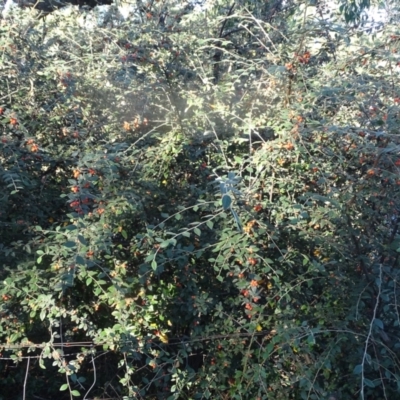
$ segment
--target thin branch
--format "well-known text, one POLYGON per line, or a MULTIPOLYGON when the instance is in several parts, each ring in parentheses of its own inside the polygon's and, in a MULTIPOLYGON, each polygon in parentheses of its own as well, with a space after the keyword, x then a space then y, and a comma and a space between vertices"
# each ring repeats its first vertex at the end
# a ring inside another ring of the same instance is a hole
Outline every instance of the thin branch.
POLYGON ((23 400, 26 400, 26 386, 27 382, 28 374, 30 363, 30 357, 28 357, 27 362, 26 372, 24 381, 23 390, 23 400))
POLYGON ((95 384, 97 379, 96 374, 96 368, 93 356, 93 354, 91 355, 93 368, 94 376, 94 380, 91 386, 87 392, 86 393, 83 400, 86 400, 88 395, 93 388, 95 384))
POLYGON ((365 380, 364 367, 367 356, 368 348, 370 339, 372 335, 372 331, 373 327, 375 321, 378 308, 381 291, 382 283, 382 264, 380 264, 379 275, 379 280, 378 293, 376 297, 376 301, 375 305, 372 319, 370 325, 368 334, 365 343, 364 352, 361 365, 361 389, 360 396, 362 400, 364 400, 364 392, 365 380))

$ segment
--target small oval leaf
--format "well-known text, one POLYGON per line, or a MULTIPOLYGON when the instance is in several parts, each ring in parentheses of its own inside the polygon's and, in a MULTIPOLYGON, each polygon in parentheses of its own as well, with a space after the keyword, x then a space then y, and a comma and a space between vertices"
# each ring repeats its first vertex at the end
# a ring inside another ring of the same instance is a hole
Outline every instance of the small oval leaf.
POLYGON ((68 384, 64 384, 60 387, 60 391, 64 391, 68 389, 68 384))
POLYGON ((361 373, 363 368, 361 364, 357 365, 356 366, 353 370, 353 374, 357 374, 357 375, 361 373))
POLYGON ((383 330, 384 329, 384 325, 382 321, 383 320, 381 320, 377 318, 374 319, 374 324, 379 327, 379 328, 383 330))
POLYGON ((227 194, 225 194, 222 198, 222 203, 224 210, 225 210, 229 209, 232 203, 232 201, 231 197, 227 194))

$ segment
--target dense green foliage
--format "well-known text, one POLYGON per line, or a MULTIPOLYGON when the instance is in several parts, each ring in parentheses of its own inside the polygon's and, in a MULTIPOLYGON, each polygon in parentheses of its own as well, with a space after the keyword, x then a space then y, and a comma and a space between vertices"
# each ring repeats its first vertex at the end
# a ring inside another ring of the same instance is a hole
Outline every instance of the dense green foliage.
POLYGON ((77 15, 52 15, 36 21, 25 11, 0 25, 0 375, 0 399, 69 398, 156 399, 395 399, 400 393, 399 231, 399 190, 400 37, 389 23, 377 34, 367 34, 346 25, 341 17, 320 8, 292 2, 237 2, 232 5, 222 0, 200 12, 170 1, 167 16, 160 22, 163 4, 156 2, 140 22, 111 22, 103 27, 83 28, 77 15))

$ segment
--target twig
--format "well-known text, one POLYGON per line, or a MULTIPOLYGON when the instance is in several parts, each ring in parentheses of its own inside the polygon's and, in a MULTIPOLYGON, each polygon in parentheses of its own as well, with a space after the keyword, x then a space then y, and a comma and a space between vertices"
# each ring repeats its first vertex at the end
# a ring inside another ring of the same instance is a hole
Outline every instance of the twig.
POLYGON ((10 96, 11 95, 20 91, 21 90, 16 90, 14 91, 8 93, 8 94, 1 97, 0 96, 0 100, 6 99, 5 98, 10 96))
POLYGON ((30 357, 28 357, 27 362, 26 372, 24 381, 23 390, 23 400, 26 400, 26 386, 28 374, 30 362, 30 357))
POLYGON ((219 37, 220 38, 222 38, 222 36, 227 20, 227 19, 231 14, 233 10, 233 9, 235 6, 235 1, 230 8, 228 12, 227 16, 224 20, 224 21, 220 30, 219 37))
POLYGON ((356 253, 360 261, 360 265, 368 283, 371 283, 371 280, 368 274, 368 271, 364 261, 361 256, 362 256, 361 248, 360 247, 359 242, 356 237, 353 231, 352 221, 351 220, 350 215, 346 213, 347 222, 348 226, 350 229, 350 236, 352 240, 355 247, 356 253))
POLYGON ((86 400, 88 395, 93 388, 96 382, 97 377, 96 376, 96 369, 94 361, 93 354, 91 355, 93 368, 94 374, 94 380, 91 386, 87 392, 86 393, 83 400, 86 400))
POLYGON ((361 389, 360 396, 362 400, 364 400, 364 383, 365 379, 364 372, 364 367, 367 355, 367 354, 370 338, 372 335, 372 331, 378 308, 380 295, 381 294, 382 278, 382 264, 380 264, 379 277, 379 283, 378 292, 376 297, 376 301, 373 314, 372 320, 370 324, 369 331, 366 339, 365 344, 364 352, 361 365, 361 389))

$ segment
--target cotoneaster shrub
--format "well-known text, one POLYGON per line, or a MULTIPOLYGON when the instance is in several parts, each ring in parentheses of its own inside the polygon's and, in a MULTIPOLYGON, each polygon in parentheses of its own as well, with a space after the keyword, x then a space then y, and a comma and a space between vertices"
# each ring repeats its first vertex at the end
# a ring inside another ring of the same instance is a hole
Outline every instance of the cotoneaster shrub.
POLYGON ((160 26, 158 4, 139 26, 127 23, 90 30, 79 28, 75 18, 34 21, 22 13, 17 23, 2 23, 1 134, 1 291, 2 398, 58 397, 139 398, 303 399, 334 398, 394 398, 398 391, 398 309, 397 305, 399 152, 398 147, 397 35, 389 24, 379 36, 364 35, 329 24, 320 25, 311 7, 306 11, 294 3, 282 9, 258 3, 233 6, 220 2, 205 12, 188 11, 171 4, 168 22, 160 26))

